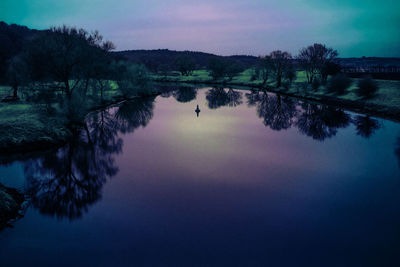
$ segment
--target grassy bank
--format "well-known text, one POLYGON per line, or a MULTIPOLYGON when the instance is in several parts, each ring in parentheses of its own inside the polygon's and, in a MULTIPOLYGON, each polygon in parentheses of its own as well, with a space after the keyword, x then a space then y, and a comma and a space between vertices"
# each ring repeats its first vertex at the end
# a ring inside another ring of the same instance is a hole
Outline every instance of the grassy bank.
MULTIPOLYGON (((55 103, 53 106, 54 112, 50 114, 45 111, 43 105, 35 104, 21 100, 22 101, 7 103, 0 103, 0 154, 18 153, 22 153, 47 149, 62 145, 72 136, 70 123, 55 103)), ((86 99, 87 108, 82 110, 82 119, 89 112, 94 110, 103 108, 120 102, 126 99, 131 99, 136 97, 126 98, 119 94, 115 83, 111 83, 112 86, 104 92, 104 97, 103 101, 96 100, 93 96, 86 99)), ((0 94, 7 95, 10 89, 4 86, 0 88, 0 94)))
POLYGON ((265 86, 261 80, 251 80, 252 75, 251 70, 247 70, 231 80, 223 79, 213 80, 206 70, 197 70, 190 76, 182 76, 177 73, 172 73, 173 75, 166 76, 158 75, 153 75, 152 80, 159 82, 170 82, 183 83, 202 84, 228 86, 238 86, 256 89, 261 89, 279 93, 311 101, 339 106, 350 110, 373 115, 397 121, 400 121, 400 81, 382 80, 377 80, 379 88, 376 96, 370 99, 365 99, 356 95, 358 79, 352 79, 352 85, 347 89, 345 94, 339 95, 327 91, 326 87, 322 86, 315 91, 307 83, 305 73, 301 71, 297 72, 297 77, 290 86, 286 87, 276 88, 273 82, 268 82, 265 86))
POLYGON ((24 195, 19 192, 15 189, 6 187, 0 184, 0 230, 7 226, 11 220, 15 219, 20 217, 20 212, 22 208, 22 205, 24 201, 24 195))

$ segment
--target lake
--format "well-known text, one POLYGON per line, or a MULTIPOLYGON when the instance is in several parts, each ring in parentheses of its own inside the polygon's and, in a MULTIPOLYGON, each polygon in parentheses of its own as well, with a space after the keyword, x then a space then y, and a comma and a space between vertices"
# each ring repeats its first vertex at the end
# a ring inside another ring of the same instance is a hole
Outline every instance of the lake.
POLYGON ((17 161, 3 159, 0 168, 0 182, 7 186, 19 188, 31 196, 24 216, 11 227, 0 232, 0 266, 294 266, 400 266, 400 124, 335 108, 268 93, 234 89, 161 86, 162 96, 127 102, 89 115, 85 127, 65 146, 55 151, 26 156, 17 161))

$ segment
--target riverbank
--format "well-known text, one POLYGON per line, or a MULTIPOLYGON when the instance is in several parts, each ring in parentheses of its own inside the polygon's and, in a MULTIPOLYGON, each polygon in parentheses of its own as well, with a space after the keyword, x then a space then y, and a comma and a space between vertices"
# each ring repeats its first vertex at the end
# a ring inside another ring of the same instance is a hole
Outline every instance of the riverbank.
MULTIPOLYGON (((263 85, 261 81, 250 81, 250 74, 246 72, 230 81, 225 80, 219 81, 212 80, 205 71, 198 71, 191 76, 182 76, 166 77, 152 76, 152 81, 160 83, 173 83, 179 85, 185 84, 198 85, 232 87, 239 89, 264 90, 321 104, 333 105, 348 110, 388 119, 399 122, 400 118, 400 81, 386 81, 378 80, 379 90, 376 96, 371 99, 362 99, 355 94, 357 79, 353 79, 353 84, 344 95, 337 95, 327 92, 323 86, 316 91, 310 89, 301 73, 289 88, 276 88, 269 84, 263 85)), ((0 103, 0 155, 19 154, 56 148, 66 143, 72 135, 68 121, 62 116, 43 114, 36 105, 21 102, 19 103, 0 103)), ((113 88, 101 104, 91 104, 87 113, 127 100, 117 93, 117 89, 113 88)), ((150 95, 158 95, 157 92, 150 95)))
POLYGON ((5 187, 4 185, 0 184, 0 230, 10 225, 10 221, 14 220, 21 216, 20 212, 21 212, 23 204, 25 200, 24 195, 17 190, 12 188, 5 187))
POLYGON ((317 90, 313 90, 310 85, 306 84, 306 79, 303 73, 298 73, 297 78, 288 88, 276 88, 271 84, 263 85, 262 81, 258 80, 251 81, 250 74, 245 72, 230 81, 226 80, 220 80, 216 81, 211 79, 204 71, 197 71, 200 73, 189 76, 163 76, 165 77, 155 76, 152 77, 154 82, 165 83, 188 84, 213 86, 234 87, 253 90, 264 90, 317 103, 337 106, 347 110, 362 113, 387 119, 400 122, 400 81, 381 80, 377 80, 379 89, 375 97, 369 99, 365 99, 357 96, 356 92, 358 79, 352 79, 352 84, 342 96, 327 92, 326 88, 322 86, 317 90))
MULTIPOLYGON (((57 114, 51 115, 45 113, 36 105, 25 103, 0 103, 0 156, 9 155, 13 155, 30 152, 42 151, 59 147, 65 144, 72 135, 72 128, 66 118, 57 114)), ((101 103, 93 104, 89 107, 84 117, 91 112, 111 106, 127 100, 132 100, 141 97, 139 96, 125 98, 120 95, 114 95, 101 103)), ((151 96, 155 94, 148 94, 151 96)))

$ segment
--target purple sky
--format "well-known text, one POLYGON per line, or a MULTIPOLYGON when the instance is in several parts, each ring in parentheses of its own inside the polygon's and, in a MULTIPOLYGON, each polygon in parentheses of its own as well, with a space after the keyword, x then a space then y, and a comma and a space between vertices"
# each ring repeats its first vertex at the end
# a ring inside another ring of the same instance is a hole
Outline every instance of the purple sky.
POLYGON ((50 26, 64 24, 81 27, 91 30, 97 29, 108 39, 112 40, 117 46, 117 50, 136 49, 152 49, 167 48, 177 50, 196 50, 224 55, 241 54, 262 55, 276 49, 286 50, 294 54, 302 47, 319 41, 337 49, 341 56, 400 56, 400 36, 399 32, 400 20, 400 2, 392 0, 288 0, 284 1, 272 0, 213 0, 196 1, 192 0, 121 0, 115 1, 93 0, 71 0, 67 1, 41 0, 1 0, 0 5, 0 19, 10 23, 23 24, 33 28, 44 29, 50 26))

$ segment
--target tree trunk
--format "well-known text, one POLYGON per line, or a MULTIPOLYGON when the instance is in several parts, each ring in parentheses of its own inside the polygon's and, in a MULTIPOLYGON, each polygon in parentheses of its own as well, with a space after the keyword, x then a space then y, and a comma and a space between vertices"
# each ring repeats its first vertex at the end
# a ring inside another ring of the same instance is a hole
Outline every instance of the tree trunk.
POLYGON ((69 84, 69 80, 67 79, 68 80, 64 81, 65 87, 65 91, 66 95, 70 100, 71 96, 71 93, 69 84))
POLYGON ((13 88, 13 98, 18 98, 18 85, 14 85, 13 88))
POLYGON ((277 87, 278 89, 281 85, 281 79, 282 79, 281 75, 278 75, 277 78, 277 87))

